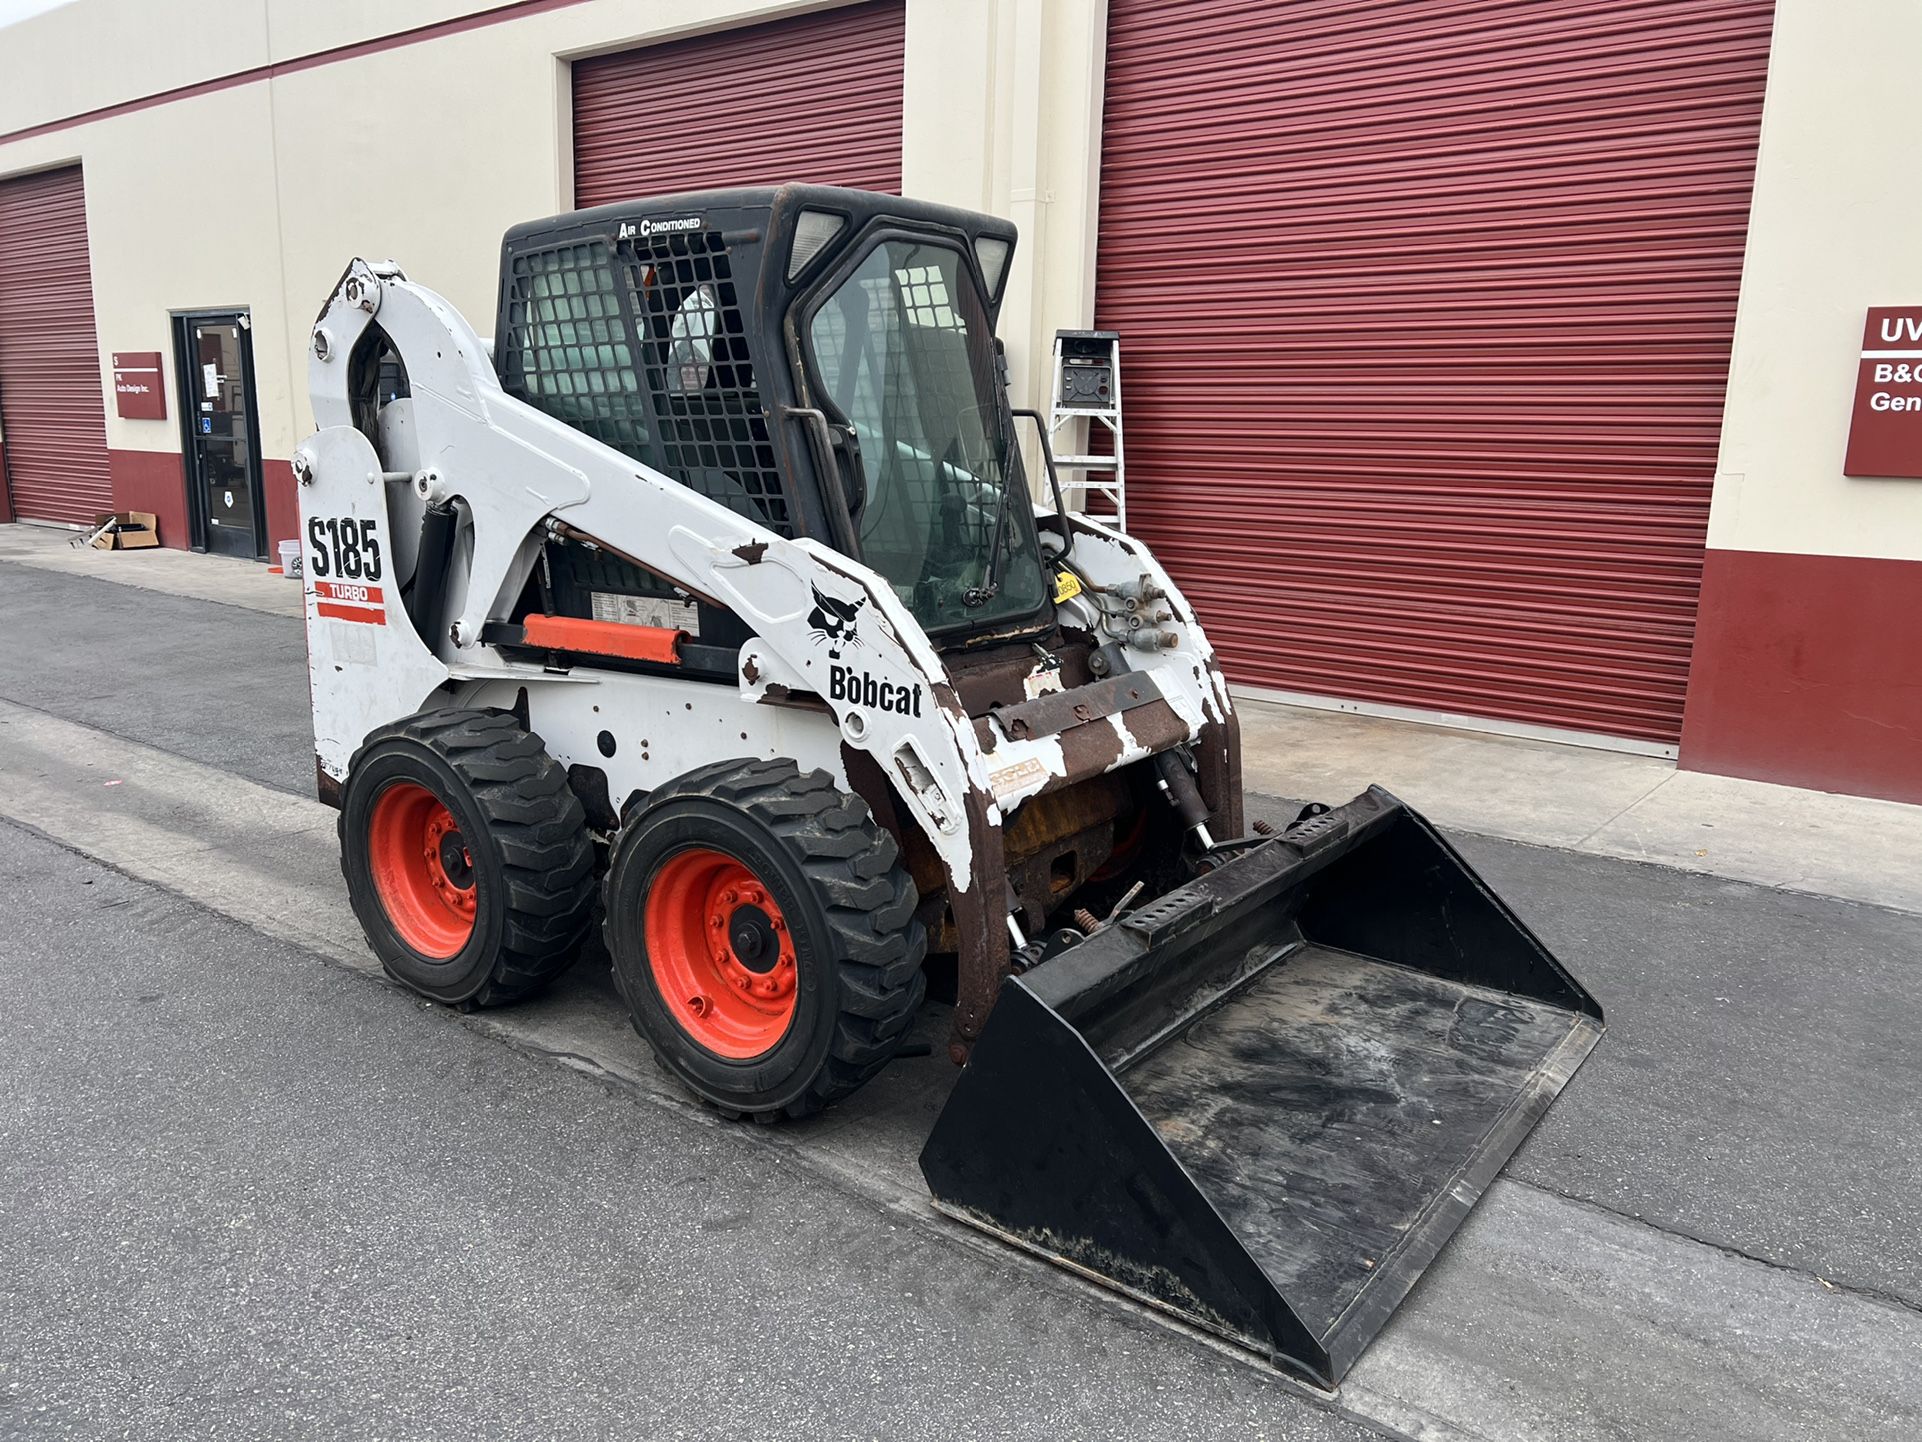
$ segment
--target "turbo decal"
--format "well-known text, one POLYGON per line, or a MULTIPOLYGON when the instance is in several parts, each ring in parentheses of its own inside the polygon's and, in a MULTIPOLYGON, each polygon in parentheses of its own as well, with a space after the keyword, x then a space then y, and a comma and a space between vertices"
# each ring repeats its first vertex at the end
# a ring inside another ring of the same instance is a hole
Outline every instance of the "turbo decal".
POLYGON ((326 618, 382 625, 386 624, 383 589, 379 586, 362 583, 317 579, 312 582, 317 615, 326 618))

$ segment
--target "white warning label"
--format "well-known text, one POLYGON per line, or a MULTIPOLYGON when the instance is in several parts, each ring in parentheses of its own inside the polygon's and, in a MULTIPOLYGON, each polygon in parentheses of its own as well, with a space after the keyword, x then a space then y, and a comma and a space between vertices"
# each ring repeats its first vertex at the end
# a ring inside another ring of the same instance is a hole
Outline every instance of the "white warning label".
POLYGON ((666 598, 602 592, 592 592, 592 614, 594 620, 677 630, 698 638, 698 610, 696 604, 666 598))

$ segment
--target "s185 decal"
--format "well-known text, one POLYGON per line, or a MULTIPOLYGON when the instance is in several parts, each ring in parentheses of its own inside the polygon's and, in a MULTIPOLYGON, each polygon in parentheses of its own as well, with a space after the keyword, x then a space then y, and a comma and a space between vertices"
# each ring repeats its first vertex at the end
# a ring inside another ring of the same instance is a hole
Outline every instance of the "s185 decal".
POLYGON ((375 520, 346 517, 313 517, 308 523, 308 537, 312 554, 308 574, 317 577, 337 577, 353 580, 379 581, 382 576, 382 554, 375 520))

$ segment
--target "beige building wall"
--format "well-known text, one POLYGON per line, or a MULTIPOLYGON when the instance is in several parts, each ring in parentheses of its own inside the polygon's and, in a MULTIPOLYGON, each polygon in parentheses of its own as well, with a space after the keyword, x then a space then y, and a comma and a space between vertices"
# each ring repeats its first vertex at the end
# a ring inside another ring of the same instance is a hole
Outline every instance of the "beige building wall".
MULTIPOLYGON (((191 13, 145 0, 82 0, 0 33, 0 136, 166 91, 256 71, 249 82, 0 144, 0 176, 78 160, 84 163, 103 391, 113 350, 171 350, 169 311, 230 305, 252 307, 263 450, 284 459, 313 424, 303 389, 308 323, 352 255, 397 259, 412 277, 446 295, 482 334, 492 332, 499 240, 509 226, 571 205, 569 59, 829 6, 786 0, 607 0, 532 11, 373 53, 330 59, 325 52, 500 7, 468 0, 214 0, 191 13)), ((907 0, 903 174, 906 193, 1010 215, 1023 229, 1003 323, 1018 394, 1042 403, 1052 330, 1088 324, 1091 307, 1104 0, 907 0)), ((177 421, 121 421, 106 395, 109 448, 177 452, 177 421)), ((169 373, 169 417, 181 414, 169 373)))
MULTIPOLYGON (((281 346, 280 274, 268 86, 255 85, 217 90, 156 107, 0 143, 0 177, 79 161, 84 166, 93 288, 109 448, 178 452, 180 403, 173 371, 169 310, 253 305, 262 417, 286 415, 291 403, 281 346), (114 414, 110 366, 113 351, 161 351, 169 420, 122 420, 114 414)), ((211 43, 201 46, 161 7, 81 1, 0 32, 0 134, 109 106, 163 87, 190 85, 266 63, 264 8, 257 0, 215 0, 206 7, 211 43)))
MULTIPOLYGON (((194 0, 190 24, 183 22, 184 7, 161 0, 79 0, 0 31, 0 135, 108 107, 159 91, 206 82, 265 63, 269 57, 269 8, 264 0, 194 0)), ((9 157, 0 174, 16 169, 9 157)))
POLYGON ((1709 534, 1711 548, 1922 561, 1922 481, 1849 478, 1842 473, 1865 311, 1869 306, 1922 304, 1922 157, 1917 151, 1917 64, 1922 61, 1922 4, 1914 0, 1778 0, 1746 256, 1709 534))
POLYGON ((1020 246, 1008 285, 1000 332, 1009 351, 1012 390, 1044 410, 1053 332, 1092 323, 1101 113, 1107 0, 909 0, 902 184, 907 194, 1007 216, 1020 227, 1020 246))

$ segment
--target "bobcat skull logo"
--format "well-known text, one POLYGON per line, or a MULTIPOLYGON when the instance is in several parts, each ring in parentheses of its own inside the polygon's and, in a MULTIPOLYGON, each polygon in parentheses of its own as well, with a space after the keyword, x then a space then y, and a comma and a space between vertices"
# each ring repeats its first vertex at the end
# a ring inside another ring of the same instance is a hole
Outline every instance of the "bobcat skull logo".
POLYGON ((812 633, 828 643, 828 657, 839 660, 844 647, 850 648, 858 645, 857 616, 865 598, 845 602, 823 594, 816 586, 813 591, 815 604, 809 616, 812 633))

